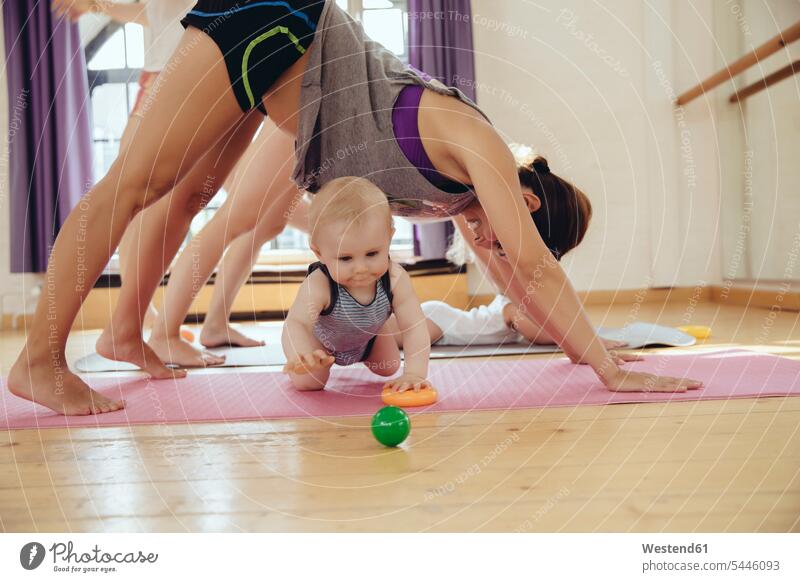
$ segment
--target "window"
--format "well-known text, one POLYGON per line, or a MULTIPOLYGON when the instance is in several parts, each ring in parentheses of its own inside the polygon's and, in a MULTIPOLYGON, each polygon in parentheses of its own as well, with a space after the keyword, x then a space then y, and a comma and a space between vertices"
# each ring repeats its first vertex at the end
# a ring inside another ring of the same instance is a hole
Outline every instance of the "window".
POLYGON ((390 50, 403 60, 407 62, 408 32, 407 0, 337 0, 338 5, 349 12, 353 17, 361 21, 367 34, 374 40, 390 50))
MULTIPOLYGON (((404 62, 408 62, 408 17, 407 0, 336 0, 337 4, 362 23, 367 34, 374 40, 393 52, 404 62)), ((392 245, 393 256, 397 259, 410 259, 413 255, 413 225, 400 217, 395 217, 394 222, 396 230, 392 245)))
MULTIPOLYGON (((96 183, 107 173, 118 154, 122 136, 139 90, 138 78, 144 63, 144 31, 141 25, 130 23, 121 26, 110 24, 101 34, 110 34, 88 61, 87 66, 90 91, 93 145, 93 177, 96 183)), ((187 241, 201 230, 228 196, 224 191, 220 191, 206 208, 195 217, 191 225, 187 241)), ((114 254, 109 265, 110 272, 118 272, 118 254, 114 254)))
POLYGON ((135 101, 138 90, 137 78, 143 65, 144 47, 143 28, 136 24, 127 24, 116 29, 91 58, 87 64, 90 91, 92 122, 93 154, 93 176, 96 182, 105 175, 116 157, 123 131, 127 123, 129 112, 135 101))
MULTIPOLYGON (((137 80, 144 62, 145 41, 143 28, 136 24, 116 25, 110 24, 101 33, 109 36, 87 62, 91 102, 93 145, 93 174, 96 182, 106 174, 118 153, 120 141, 139 88, 137 80)), ((394 52, 400 59, 407 61, 408 16, 406 0, 336 0, 337 4, 363 23, 368 36, 394 52)), ((289 227, 277 237, 263 245, 258 264, 306 263, 314 259, 308 248, 308 238, 304 233, 289 227)), ((413 255, 413 226, 405 220, 395 217, 396 232, 392 242, 392 254, 396 260, 410 259, 413 255)), ((193 220, 187 241, 204 227, 227 198, 227 193, 222 189, 207 206, 193 220)), ((116 255, 111 263, 111 271, 116 271, 117 261, 116 255)))

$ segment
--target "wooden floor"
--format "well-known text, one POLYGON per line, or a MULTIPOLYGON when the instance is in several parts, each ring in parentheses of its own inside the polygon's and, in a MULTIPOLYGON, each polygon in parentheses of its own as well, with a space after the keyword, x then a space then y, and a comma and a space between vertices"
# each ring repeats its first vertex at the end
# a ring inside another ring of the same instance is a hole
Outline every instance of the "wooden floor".
MULTIPOLYGON (((518 410, 420 415, 414 418, 412 435, 402 449, 390 450, 379 447, 371 437, 365 418, 226 423, 95 429, 13 431, 0 435, 0 528, 4 531, 451 531, 800 531, 800 398, 767 398, 750 400, 518 410)), ((588 308, 594 324, 619 326, 636 319, 677 326, 692 312, 692 323, 712 325, 715 334, 705 345, 738 345, 800 359, 799 314, 783 312, 773 319, 767 310, 704 303, 670 305, 642 304, 635 313, 629 308, 588 308)), ((0 371, 5 375, 23 340, 19 333, 0 334, 0 371)), ((83 355, 91 346, 89 335, 70 344, 70 358, 83 355)))

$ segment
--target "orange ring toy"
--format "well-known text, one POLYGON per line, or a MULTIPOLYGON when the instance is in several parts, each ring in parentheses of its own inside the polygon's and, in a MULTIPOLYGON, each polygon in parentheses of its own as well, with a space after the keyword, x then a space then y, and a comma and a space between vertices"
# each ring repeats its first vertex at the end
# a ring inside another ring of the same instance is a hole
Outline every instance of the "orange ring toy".
POLYGON ((180 333, 181 337, 188 342, 193 343, 195 338, 195 334, 190 330, 185 328, 181 328, 180 333))
POLYGON ((393 392, 390 388, 386 388, 382 391, 381 396, 383 403, 390 406, 405 407, 413 407, 426 406, 435 403, 438 398, 437 391, 433 388, 424 388, 417 392, 413 390, 409 390, 402 392, 393 392))

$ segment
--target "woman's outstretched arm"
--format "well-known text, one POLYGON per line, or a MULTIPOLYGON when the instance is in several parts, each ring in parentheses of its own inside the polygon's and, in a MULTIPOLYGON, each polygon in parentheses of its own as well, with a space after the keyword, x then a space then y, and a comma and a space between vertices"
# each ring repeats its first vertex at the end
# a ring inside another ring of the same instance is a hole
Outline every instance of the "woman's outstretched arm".
POLYGON ((135 3, 122 3, 105 0, 52 0, 52 9, 60 16, 67 14, 71 20, 76 21, 83 15, 87 13, 92 13, 105 15, 118 22, 125 23, 136 23, 147 27, 148 23, 145 4, 141 2, 135 3))
POLYGON ((503 248, 514 274, 513 281, 500 282, 501 289, 507 288, 513 301, 532 312, 533 319, 542 323, 545 330, 570 356, 590 365, 604 384, 611 390, 628 391, 681 391, 700 387, 702 383, 685 379, 650 375, 621 369, 597 336, 570 281, 544 243, 524 202, 514 159, 509 149, 494 129, 488 123, 475 119, 465 122, 462 116, 459 147, 453 147, 453 153, 468 174, 491 226, 503 248))

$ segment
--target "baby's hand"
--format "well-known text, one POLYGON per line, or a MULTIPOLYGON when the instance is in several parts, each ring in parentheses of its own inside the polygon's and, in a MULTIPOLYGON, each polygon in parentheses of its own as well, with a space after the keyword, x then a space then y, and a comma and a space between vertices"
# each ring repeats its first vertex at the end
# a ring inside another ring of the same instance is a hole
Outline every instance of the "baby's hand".
POLYGON ((316 370, 329 367, 333 365, 335 358, 323 350, 318 349, 308 354, 299 354, 285 365, 283 369, 283 373, 308 374, 316 370))
POLYGON ((428 380, 423 377, 412 374, 403 374, 399 377, 389 381, 384 384, 383 389, 389 388, 395 392, 403 392, 413 388, 416 393, 417 392, 424 388, 432 388, 432 386, 428 380))

